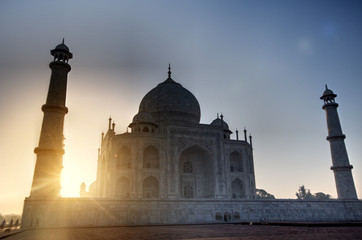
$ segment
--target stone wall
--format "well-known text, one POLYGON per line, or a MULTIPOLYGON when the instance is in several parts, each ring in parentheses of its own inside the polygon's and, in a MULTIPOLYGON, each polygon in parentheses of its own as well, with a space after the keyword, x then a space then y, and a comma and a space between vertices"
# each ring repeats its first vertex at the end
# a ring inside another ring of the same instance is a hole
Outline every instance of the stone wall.
POLYGON ((145 179, 151 177, 156 179, 159 186, 159 194, 155 194, 161 199, 180 199, 185 198, 185 191, 192 192, 187 198, 200 199, 206 198, 213 199, 228 199, 232 198, 255 199, 255 180, 252 147, 248 141, 223 139, 224 130, 219 126, 199 124, 190 126, 176 126, 170 125, 158 127, 156 132, 140 132, 116 134, 112 130, 108 131, 102 142, 102 146, 99 152, 98 169, 96 184, 98 193, 95 197, 104 198, 141 199, 145 197, 143 187, 145 179), (154 147, 159 162, 156 167, 144 164, 146 150, 154 147), (189 160, 194 170, 189 173, 184 174, 182 165, 189 160), (233 154, 238 154, 237 160, 241 167, 231 166, 230 162, 233 154), (126 161, 122 154, 122 148, 128 153, 126 161), (122 168, 118 162, 127 161, 122 168), (122 178, 125 184, 118 184, 122 178), (119 190, 126 189, 127 194, 119 190))
POLYGON ((233 222, 298 223, 311 223, 328 222, 332 223, 349 222, 362 222, 362 201, 340 201, 336 200, 322 201, 278 200, 157 200, 134 200, 130 201, 122 200, 63 198, 56 200, 37 200, 25 198, 22 224, 22 228, 35 227, 65 227, 98 226, 142 225, 159 224, 187 224, 210 223, 233 222))

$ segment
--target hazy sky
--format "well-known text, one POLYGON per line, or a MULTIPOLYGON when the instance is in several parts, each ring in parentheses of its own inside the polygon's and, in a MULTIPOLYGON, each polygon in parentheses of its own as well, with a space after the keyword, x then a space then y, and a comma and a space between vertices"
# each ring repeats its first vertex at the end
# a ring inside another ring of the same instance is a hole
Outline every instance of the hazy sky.
POLYGON ((53 1, 1 0, 0 5, 0 154, 0 213, 21 213, 24 198, 29 196, 36 157, 33 150, 38 144, 42 119, 41 105, 45 103, 50 76, 48 64, 52 59, 49 51, 64 39, 74 56, 70 63, 73 69, 69 74, 67 104, 69 111, 65 118, 65 147, 62 196, 79 196, 79 185, 84 181, 88 186, 96 179, 97 149, 100 144, 101 132, 106 130, 109 115, 116 121, 116 133, 123 133, 137 111, 143 96, 159 83, 167 78, 167 65, 171 62, 173 79, 180 83, 194 94, 201 105, 201 123, 211 123, 218 113, 222 112, 232 131, 246 127, 253 136, 255 171, 257 188, 262 188, 280 198, 294 198, 299 186, 304 184, 313 193, 321 191, 336 197, 333 173, 330 169, 331 163, 325 116, 320 98, 326 83, 338 96, 336 100, 340 105, 339 112, 351 164, 358 195, 362 195, 362 110, 361 106, 362 76, 362 7, 361 1, 301 1, 225 1, 198 0, 160 1, 53 1))

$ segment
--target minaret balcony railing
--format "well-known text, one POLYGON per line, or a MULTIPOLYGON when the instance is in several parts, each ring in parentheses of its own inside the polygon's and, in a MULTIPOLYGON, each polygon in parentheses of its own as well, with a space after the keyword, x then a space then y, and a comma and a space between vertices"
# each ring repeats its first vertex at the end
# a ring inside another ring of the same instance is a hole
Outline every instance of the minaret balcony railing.
POLYGON ((64 149, 60 149, 48 148, 44 148, 38 147, 34 149, 34 153, 39 155, 42 154, 50 154, 54 153, 57 154, 64 155, 65 152, 64 149))
POLYGON ((336 107, 337 108, 339 106, 338 103, 332 102, 327 102, 329 103, 324 102, 326 103, 322 106, 322 109, 324 109, 328 107, 336 107))
POLYGON ((56 112, 64 114, 67 114, 68 112, 68 108, 66 107, 61 106, 53 105, 44 104, 42 107, 42 111, 45 112, 56 112))
POLYGON ((331 141, 336 140, 344 139, 347 137, 343 134, 341 135, 334 135, 328 136, 327 135, 326 140, 330 141, 331 139, 331 141))
POLYGON ((58 67, 62 67, 66 68, 68 72, 71 70, 71 66, 68 63, 60 61, 54 61, 49 63, 49 67, 52 69, 58 67))
POLYGON ((347 171, 353 169, 353 166, 352 165, 348 165, 346 166, 331 166, 330 169, 333 170, 343 170, 341 171, 346 170, 347 171))

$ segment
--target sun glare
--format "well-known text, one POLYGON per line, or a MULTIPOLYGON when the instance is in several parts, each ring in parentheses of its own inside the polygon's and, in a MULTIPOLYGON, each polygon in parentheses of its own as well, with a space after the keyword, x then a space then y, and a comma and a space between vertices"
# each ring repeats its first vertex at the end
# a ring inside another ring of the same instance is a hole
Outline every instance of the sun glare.
MULTIPOLYGON (((79 197, 80 188, 81 180, 79 176, 79 169, 78 169, 74 166, 67 166, 63 168, 61 176, 61 188, 60 195, 63 197, 79 197)), ((66 161, 64 165, 67 165, 66 161)))

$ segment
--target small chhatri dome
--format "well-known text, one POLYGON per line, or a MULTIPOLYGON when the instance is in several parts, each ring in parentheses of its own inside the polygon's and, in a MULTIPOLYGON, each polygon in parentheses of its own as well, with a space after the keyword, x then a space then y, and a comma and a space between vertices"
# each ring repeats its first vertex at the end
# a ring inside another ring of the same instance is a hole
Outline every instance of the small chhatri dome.
MULTIPOLYGON (((155 123, 154 119, 150 113, 143 111, 139 111, 134 117, 132 123, 130 123, 128 127, 132 128, 135 126, 143 125, 145 126, 147 125, 152 126, 157 128, 159 126, 155 123)), ((131 130, 134 131, 134 129, 131 130)))
POLYGON ((328 87, 326 83, 325 88, 326 88, 324 92, 323 93, 322 97, 319 98, 322 99, 328 99, 326 98, 330 99, 335 98, 337 96, 332 90, 328 89, 328 87))
POLYGON ((63 37, 62 43, 58 45, 57 45, 55 49, 68 51, 69 52, 70 51, 68 47, 64 44, 64 39, 63 37))
POLYGON ((217 117, 216 119, 212 121, 210 125, 215 126, 222 126, 224 130, 229 130, 229 126, 228 125, 223 119, 223 115, 221 114, 220 118, 221 117, 220 119, 217 113, 217 117))
POLYGON ((200 107, 198 102, 194 95, 180 84, 174 81, 171 77, 171 68, 169 64, 168 78, 163 82, 159 84, 145 95, 140 104, 139 108, 139 112, 145 111, 151 114, 154 118, 156 122, 165 121, 170 121, 188 123, 199 123, 200 119, 200 107))
POLYGON ((325 88, 326 88, 323 94, 324 96, 327 95, 334 95, 334 92, 332 90, 328 89, 328 87, 326 83, 325 88))
POLYGON ((143 111, 141 111, 135 115, 133 119, 132 123, 154 123, 154 119, 150 113, 143 111))
POLYGON ((55 49, 54 49, 50 51, 52 56, 54 56, 54 61, 59 61, 66 62, 73 57, 73 55, 70 51, 68 47, 64 44, 64 39, 63 37, 62 43, 56 46, 55 49))

